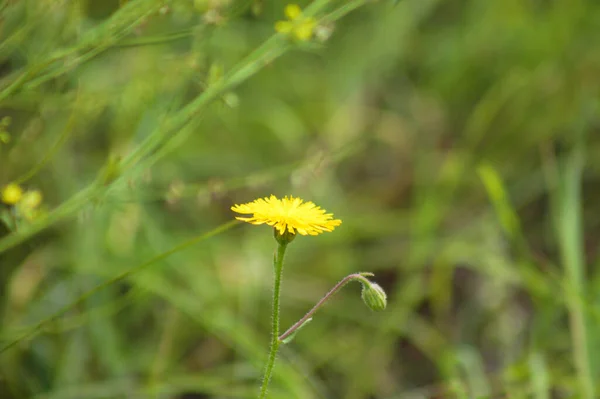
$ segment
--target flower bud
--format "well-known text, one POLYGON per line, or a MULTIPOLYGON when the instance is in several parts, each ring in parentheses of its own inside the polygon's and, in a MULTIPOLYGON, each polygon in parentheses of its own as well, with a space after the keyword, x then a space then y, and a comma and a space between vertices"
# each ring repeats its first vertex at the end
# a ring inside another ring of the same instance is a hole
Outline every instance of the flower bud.
POLYGON ((10 183, 3 188, 0 193, 0 197, 1 201, 8 205, 14 205, 18 203, 22 199, 23 195, 23 189, 18 184, 14 183, 10 183))
POLYGON ((378 284, 370 282, 366 283, 366 281, 363 285, 361 295, 363 302, 371 309, 375 311, 381 311, 385 309, 387 304, 387 297, 385 292, 378 284))

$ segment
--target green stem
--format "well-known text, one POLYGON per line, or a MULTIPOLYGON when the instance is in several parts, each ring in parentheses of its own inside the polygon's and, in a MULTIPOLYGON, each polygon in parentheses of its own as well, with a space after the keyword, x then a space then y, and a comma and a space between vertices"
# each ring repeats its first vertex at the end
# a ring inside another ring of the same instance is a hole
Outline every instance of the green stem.
POLYGON ((271 377, 280 343, 278 338, 279 332, 279 308, 281 281, 283 266, 284 255, 287 247, 287 243, 279 243, 278 249, 274 259, 274 285, 273 292, 272 315, 272 327, 270 351, 260 392, 259 399, 264 399, 266 396, 268 387, 271 377))
POLYGON ((585 305, 581 298, 585 296, 588 288, 586 284, 585 269, 585 254, 582 233, 583 229, 582 202, 581 188, 585 163, 585 132, 582 126, 574 146, 567 158, 565 167, 560 195, 560 207, 558 215, 558 223, 559 245, 569 289, 566 299, 569 313, 572 339, 573 356, 576 369, 581 388, 581 397, 588 399, 596 397, 594 378, 592 370, 592 361, 590 357, 590 339, 588 334, 585 305))
POLYGON ((365 276, 373 276, 373 273, 364 272, 362 273, 355 273, 347 276, 335 285, 315 306, 278 338, 281 343, 287 338, 304 325, 314 314, 321 307, 338 291, 348 283, 355 280, 359 281, 363 284, 371 284, 365 276))

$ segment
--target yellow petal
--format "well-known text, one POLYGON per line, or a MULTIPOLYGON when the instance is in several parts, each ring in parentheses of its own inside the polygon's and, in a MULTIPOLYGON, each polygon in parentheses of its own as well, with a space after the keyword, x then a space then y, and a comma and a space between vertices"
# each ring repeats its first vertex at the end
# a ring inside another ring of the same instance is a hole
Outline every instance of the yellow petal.
POLYGON ((285 14, 291 21, 300 17, 302 13, 301 8, 296 4, 288 4, 285 8, 285 14))
POLYGON ((309 40, 312 37, 315 25, 317 25, 313 19, 307 19, 298 25, 294 30, 294 35, 298 40, 305 41, 309 40))

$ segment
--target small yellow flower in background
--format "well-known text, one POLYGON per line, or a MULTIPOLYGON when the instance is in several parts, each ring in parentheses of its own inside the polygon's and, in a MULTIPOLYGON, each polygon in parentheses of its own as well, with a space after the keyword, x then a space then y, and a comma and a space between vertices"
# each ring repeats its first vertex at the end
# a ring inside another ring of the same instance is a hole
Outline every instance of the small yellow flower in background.
POLYGON ((21 186, 15 183, 10 183, 0 190, 0 199, 3 203, 14 207, 17 215, 29 221, 31 221, 39 216, 44 212, 39 209, 42 203, 42 193, 38 190, 30 190, 24 191, 21 186))
POLYGON ((304 17, 300 8, 297 4, 288 4, 285 8, 285 14, 288 20, 284 21, 278 21, 275 25, 275 30, 280 33, 291 34, 297 39, 301 41, 306 41, 310 39, 316 26, 316 20, 311 17, 304 17))
POLYGON ((40 191, 38 190, 32 190, 26 192, 19 203, 20 206, 32 209, 35 208, 39 207, 42 201, 42 195, 40 191))
POLYGON ((27 220, 31 221, 32 220, 39 216, 40 212, 38 208, 39 208, 42 202, 42 193, 38 190, 32 190, 24 193, 22 198, 17 205, 19 213, 27 220))
POLYGON ((23 190, 19 185, 14 183, 10 183, 3 188, 0 195, 2 202, 8 205, 14 205, 20 201, 23 195, 23 190))
POLYGON ((328 214, 322 209, 311 202, 305 202, 301 199, 292 197, 292 196, 279 199, 272 195, 269 197, 261 198, 249 203, 238 205, 234 205, 231 209, 235 212, 243 214, 252 214, 252 217, 237 217, 235 218, 255 225, 266 224, 274 227, 281 236, 287 232, 294 235, 297 232, 302 235, 317 235, 324 232, 329 232, 341 224, 341 220, 333 219, 333 214, 328 214))

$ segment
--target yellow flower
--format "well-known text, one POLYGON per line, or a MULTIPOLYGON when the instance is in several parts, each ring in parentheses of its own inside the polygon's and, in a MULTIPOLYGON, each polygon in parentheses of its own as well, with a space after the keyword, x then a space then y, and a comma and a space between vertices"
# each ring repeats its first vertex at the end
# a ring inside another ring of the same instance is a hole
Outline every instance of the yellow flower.
POLYGON ((9 205, 13 205, 19 202, 23 195, 23 190, 19 185, 14 183, 10 183, 3 188, 0 194, 2 202, 9 205))
POLYGON ((284 12, 285 14, 288 19, 293 20, 300 18, 302 16, 302 12, 300 8, 297 4, 288 4, 285 8, 284 12))
POLYGON ((18 184, 10 183, 0 190, 0 198, 1 202, 15 207, 17 214, 25 219, 30 221, 38 217, 41 213, 40 209, 39 209, 42 202, 42 195, 40 191, 36 190, 32 190, 24 191, 18 184))
POLYGON ((280 33, 291 34, 297 39, 301 41, 306 41, 310 39, 316 26, 316 20, 311 17, 304 17, 299 6, 295 4, 288 4, 285 9, 285 14, 288 20, 284 21, 278 21, 275 25, 275 30, 280 33))
POLYGON ((234 205, 231 209, 235 212, 243 214, 253 214, 253 217, 237 217, 235 218, 255 225, 266 224, 274 227, 281 236, 286 232, 293 234, 297 232, 302 235, 317 235, 325 231, 329 232, 341 224, 341 220, 333 219, 333 215, 325 213, 326 211, 317 206, 311 202, 305 202, 301 199, 292 197, 292 196, 279 199, 272 195, 269 197, 261 198, 249 203, 238 205, 234 205))
POLYGON ((25 192, 21 199, 17 205, 17 208, 19 212, 26 220, 31 221, 37 218, 40 214, 40 210, 38 209, 42 202, 42 193, 38 190, 31 190, 26 192, 25 192))
POLYGON ((33 209, 38 208, 42 201, 42 193, 38 190, 30 190, 25 193, 20 201, 19 205, 25 208, 33 209))

